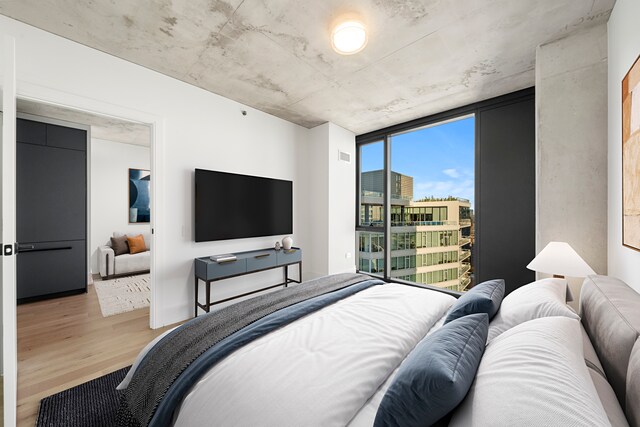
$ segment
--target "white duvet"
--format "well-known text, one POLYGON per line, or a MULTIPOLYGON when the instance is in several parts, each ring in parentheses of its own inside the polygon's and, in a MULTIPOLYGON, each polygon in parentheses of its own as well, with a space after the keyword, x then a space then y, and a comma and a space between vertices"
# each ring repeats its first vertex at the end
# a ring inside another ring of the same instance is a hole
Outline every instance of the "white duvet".
POLYGON ((412 349, 443 317, 456 299, 443 293, 397 284, 387 284, 372 287, 309 315, 259 339, 238 350, 212 368, 192 389, 185 398, 175 418, 175 426, 347 426, 371 426, 390 377, 412 349))

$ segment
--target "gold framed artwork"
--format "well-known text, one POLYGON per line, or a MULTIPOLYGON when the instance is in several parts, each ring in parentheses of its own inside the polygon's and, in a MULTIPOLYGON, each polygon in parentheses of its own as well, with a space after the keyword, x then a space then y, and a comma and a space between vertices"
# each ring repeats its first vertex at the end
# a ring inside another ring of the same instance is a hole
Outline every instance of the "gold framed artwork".
POLYGON ((640 55, 631 67, 622 82, 622 217, 622 242, 624 246, 640 251, 640 55))

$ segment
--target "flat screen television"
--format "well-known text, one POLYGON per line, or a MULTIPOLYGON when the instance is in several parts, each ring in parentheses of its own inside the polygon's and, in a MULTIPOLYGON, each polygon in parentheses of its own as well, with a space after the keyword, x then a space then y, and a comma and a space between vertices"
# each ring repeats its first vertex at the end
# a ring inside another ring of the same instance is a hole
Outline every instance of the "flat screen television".
POLYGON ((266 236, 292 234, 293 211, 292 192, 293 183, 290 181, 207 170, 195 169, 195 242, 201 242, 266 236))

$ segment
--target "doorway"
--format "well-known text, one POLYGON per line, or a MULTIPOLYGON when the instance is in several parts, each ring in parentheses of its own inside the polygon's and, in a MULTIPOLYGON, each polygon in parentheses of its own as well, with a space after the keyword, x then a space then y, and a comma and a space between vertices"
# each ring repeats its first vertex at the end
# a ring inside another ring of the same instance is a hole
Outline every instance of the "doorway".
POLYGON ((85 292, 53 298, 36 298, 17 307, 18 362, 18 424, 34 424, 40 400, 47 396, 129 365, 139 350, 162 331, 150 329, 151 281, 151 187, 152 167, 151 158, 153 125, 98 114, 73 108, 24 99, 17 99, 18 118, 70 128, 86 126, 88 133, 86 152, 86 246, 83 257, 85 292), (125 243, 126 251, 116 253, 115 241, 125 243), (138 241, 136 251, 130 250, 138 241))

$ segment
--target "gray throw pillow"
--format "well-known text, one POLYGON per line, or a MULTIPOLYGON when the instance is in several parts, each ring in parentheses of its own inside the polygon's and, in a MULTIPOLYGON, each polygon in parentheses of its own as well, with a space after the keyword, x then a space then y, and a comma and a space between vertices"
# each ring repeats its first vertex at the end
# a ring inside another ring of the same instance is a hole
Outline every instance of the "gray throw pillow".
POLYGON ((129 248, 127 238, 127 236, 122 236, 118 237, 111 237, 111 246, 114 252, 115 256, 124 254, 129 253, 129 248))
POLYGON ((402 364, 382 400, 375 418, 374 427, 421 427, 433 425, 455 408, 465 397, 474 380, 485 346, 488 330, 488 317, 486 313, 468 315, 450 322, 421 341, 402 364))

